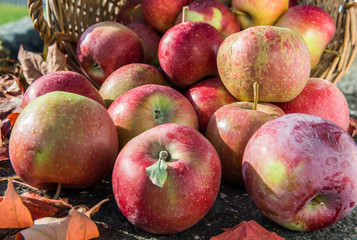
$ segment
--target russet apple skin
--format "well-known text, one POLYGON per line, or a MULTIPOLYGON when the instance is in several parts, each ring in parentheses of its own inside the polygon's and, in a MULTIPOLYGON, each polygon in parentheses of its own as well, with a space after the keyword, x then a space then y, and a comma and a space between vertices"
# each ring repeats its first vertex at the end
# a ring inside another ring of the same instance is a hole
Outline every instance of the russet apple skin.
POLYGON ((279 19, 276 23, 275 26, 290 28, 300 34, 306 42, 310 52, 311 56, 311 68, 313 69, 318 64, 321 57, 328 44, 333 38, 335 34, 336 28, 335 22, 332 18, 327 12, 320 8, 316 6, 308 5, 300 5, 289 8, 279 19))
POLYGON ((177 0, 173 1, 163 0, 142 0, 142 9, 144 18, 147 24, 152 27, 157 31, 163 35, 167 30, 173 26, 177 17, 181 12, 183 7, 190 4, 193 0, 177 0))
POLYGON ((173 234, 187 229, 202 219, 212 206, 219 191, 221 179, 221 167, 218 155, 212 145, 197 131, 189 127, 179 124, 170 123, 160 125, 141 134, 134 138, 123 148, 118 156, 113 170, 112 179, 113 190, 116 201, 121 211, 128 220, 137 227, 149 232, 159 234, 173 234), (145 169, 158 161, 160 150, 168 150, 171 160, 167 162, 167 178, 162 188, 154 185, 146 174, 145 169))
POLYGON ((121 67, 113 72, 104 82, 101 86, 99 90, 100 95, 102 96, 108 107, 111 105, 114 100, 124 93, 136 87, 147 84, 151 84, 168 85, 166 80, 160 71, 156 68, 154 66, 142 63, 132 63, 121 67))
POLYGON ((152 84, 147 84, 135 88, 126 92, 117 98, 111 105, 108 110, 117 128, 120 146, 120 149, 130 140, 134 137, 147 130, 164 123, 176 123, 183 124, 198 130, 198 121, 196 113, 191 104, 183 95, 171 87, 152 84))
POLYGON ((134 23, 138 23, 145 24, 145 20, 143 15, 142 12, 142 0, 127 0, 124 5, 120 7, 120 9, 117 15, 115 16, 114 21, 115 21, 121 24, 126 25, 134 23))
POLYGON ((242 186, 244 185, 242 174, 242 160, 244 150, 250 138, 260 126, 267 122, 285 114, 280 108, 272 104, 262 103, 257 105, 257 110, 253 110, 253 102, 236 102, 234 103, 228 104, 218 109, 213 115, 208 123, 205 136, 215 148, 220 156, 222 167, 222 178, 231 183, 242 186))
POLYGON ((158 53, 160 65, 168 79, 175 86, 183 89, 194 84, 205 77, 216 76, 218 75, 217 66, 217 52, 223 39, 219 32, 212 26, 207 23, 201 22, 185 22, 174 26, 167 31, 160 41, 158 53))
POLYGON ((27 183, 35 187, 46 189, 54 189, 59 182, 66 188, 87 188, 108 175, 111 171, 118 153, 118 139, 115 126, 106 109, 96 101, 77 94, 59 91, 54 91, 38 97, 28 104, 19 115, 12 130, 9 148, 11 163, 17 175, 27 183))
POLYGON ((260 1, 254 0, 232 0, 232 7, 233 11, 239 11, 240 13, 235 15, 242 29, 246 29, 250 27, 262 25, 273 25, 279 18, 288 8, 289 4, 289 0, 258 0, 260 1))
MULTIPOLYGON (((230 10, 227 5, 217 1, 213 0, 197 0, 188 5, 188 9, 185 13, 185 22, 196 21, 203 21, 208 23, 216 28, 221 34, 224 39, 229 35, 240 31, 240 27, 234 15, 230 10)), ((176 24, 182 23, 182 11, 176 20, 176 24)))
POLYGON ((285 113, 303 113, 315 115, 331 121, 337 124, 343 129, 347 131, 349 127, 349 109, 347 101, 345 97, 341 91, 336 87, 336 85, 326 80, 318 78, 310 78, 302 92, 295 98, 289 102, 281 103, 276 103, 276 105, 283 109, 285 113))
POLYGON ((248 194, 263 214, 277 223, 289 229, 300 231, 309 231, 318 230, 330 226, 350 213, 356 205, 357 199, 357 147, 352 137, 337 125, 327 120, 312 115, 295 113, 297 114, 288 114, 268 122, 258 129, 247 144, 243 157, 243 177, 248 194))
POLYGON ((199 124, 199 128, 201 133, 205 133, 206 128, 209 121, 212 116, 216 110, 225 105, 231 103, 239 101, 231 95, 225 87, 222 82, 219 78, 210 78, 201 81, 191 86, 185 93, 186 98, 190 101, 196 112, 198 118, 199 124))
POLYGON ((84 31, 79 40, 77 47, 77 58, 83 71, 88 77, 91 80, 97 85, 101 85, 110 74, 120 67, 129 63, 142 62, 143 58, 143 47, 139 38, 132 30, 125 26, 114 21, 106 21, 97 23, 91 26, 84 31))
POLYGON ((97 89, 91 84, 87 78, 80 74, 76 72, 68 71, 58 71, 51 73, 47 74, 39 78, 29 86, 24 94, 22 104, 22 109, 30 102, 34 99, 46 93, 54 91, 62 91, 75 93, 92 99, 96 101, 105 107, 107 107, 102 97, 99 93, 97 89))
POLYGON ((239 100, 244 101, 254 101, 253 82, 259 83, 259 102, 284 102, 289 101, 297 96, 304 88, 309 78, 311 67, 310 53, 305 42, 299 34, 290 29, 271 26, 256 26, 228 36, 220 46, 217 57, 217 64, 220 77, 229 92, 239 100))

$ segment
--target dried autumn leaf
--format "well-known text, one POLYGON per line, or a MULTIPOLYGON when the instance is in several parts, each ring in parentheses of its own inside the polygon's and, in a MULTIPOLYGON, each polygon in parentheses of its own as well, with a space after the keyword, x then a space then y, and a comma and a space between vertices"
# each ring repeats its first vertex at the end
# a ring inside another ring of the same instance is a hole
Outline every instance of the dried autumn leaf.
POLYGON ((5 197, 3 199, 0 204, 0 228, 25 228, 33 225, 33 222, 30 211, 27 208, 23 203, 21 199, 17 194, 14 188, 12 181, 10 180, 8 183, 8 187, 5 193, 5 197))
POLYGON ((9 120, 11 124, 11 126, 12 128, 16 120, 19 115, 20 114, 15 112, 13 113, 12 113, 7 117, 9 120))
POLYGON ((17 234, 15 240, 19 240, 23 239, 30 240, 35 240, 39 239, 44 240, 70 240, 85 240, 94 238, 99 237, 99 233, 98 229, 96 225, 88 216, 73 209, 70 215, 64 218, 42 218, 35 221, 35 225, 29 228, 24 230, 17 234))
POLYGON ((13 74, 5 74, 4 76, 0 76, 0 120, 5 120, 8 116, 10 114, 14 112, 19 112, 22 110, 21 107, 23 97, 23 93, 19 84, 19 80, 18 77, 13 74))
POLYGON ((259 240, 283 240, 285 239, 281 237, 276 234, 277 233, 267 231, 266 229, 253 220, 248 221, 250 222, 243 221, 239 224, 231 228, 223 229, 225 232, 216 236, 212 237, 211 240, 246 240, 250 239, 259 240))
POLYGON ((350 122, 349 126, 348 133, 353 137, 357 136, 357 120, 351 117, 350 118, 350 122))

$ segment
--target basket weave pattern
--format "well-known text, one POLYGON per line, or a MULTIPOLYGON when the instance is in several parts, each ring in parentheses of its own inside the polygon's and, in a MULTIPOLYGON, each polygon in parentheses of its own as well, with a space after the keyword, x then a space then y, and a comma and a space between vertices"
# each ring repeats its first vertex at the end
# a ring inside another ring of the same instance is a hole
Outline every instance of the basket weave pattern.
MULTIPOLYGON (((56 42, 60 50, 68 56, 67 65, 68 69, 74 71, 81 72, 75 53, 78 39, 84 30, 95 23, 107 20, 113 20, 126 0, 46 0, 46 5, 47 21, 43 15, 42 0, 28 0, 28 4, 29 12, 34 24, 34 29, 40 33, 46 44, 50 45, 56 42)), ((336 33, 333 39, 327 47, 328 51, 324 53, 319 63, 311 72, 311 77, 316 77, 323 78, 332 82, 336 83, 340 80, 352 63, 356 53, 356 23, 354 9, 357 5, 353 0, 298 0, 299 4, 314 5, 320 7, 329 13, 336 23, 336 33)))

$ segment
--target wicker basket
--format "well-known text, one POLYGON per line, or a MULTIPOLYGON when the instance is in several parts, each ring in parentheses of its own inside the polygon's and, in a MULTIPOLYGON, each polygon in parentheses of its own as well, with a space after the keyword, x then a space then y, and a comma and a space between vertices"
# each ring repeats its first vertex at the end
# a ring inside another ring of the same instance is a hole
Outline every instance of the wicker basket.
MULTIPOLYGON (((68 56, 67 67, 71 70, 81 72, 75 53, 77 41, 81 34, 86 28, 95 23, 106 20, 113 20, 120 8, 127 0, 46 0, 47 22, 43 14, 43 4, 42 0, 28 0, 29 12, 34 24, 34 29, 38 31, 46 44, 50 45, 56 41, 60 50, 68 56)), ((335 21, 337 30, 334 38, 328 46, 328 50, 323 55, 319 64, 315 67, 311 73, 311 77, 318 77, 326 79, 334 83, 338 82, 346 72, 351 65, 356 53, 356 23, 354 9, 357 4, 354 0, 299 0, 299 4, 308 4, 320 7, 327 11, 335 21)))

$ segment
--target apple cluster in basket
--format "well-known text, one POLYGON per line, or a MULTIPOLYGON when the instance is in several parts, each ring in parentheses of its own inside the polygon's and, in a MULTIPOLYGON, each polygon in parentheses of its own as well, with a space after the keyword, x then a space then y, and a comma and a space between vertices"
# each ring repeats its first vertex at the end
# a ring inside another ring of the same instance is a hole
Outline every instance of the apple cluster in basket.
POLYGON ((218 194, 222 178, 229 183, 245 188, 261 213, 286 228, 299 231, 312 231, 330 226, 351 212, 357 203, 357 146, 347 131, 349 124, 349 110, 345 97, 335 85, 323 79, 310 78, 311 69, 315 67, 326 47, 335 35, 335 23, 328 13, 316 6, 299 5, 289 0, 216 0, 133 0, 127 1, 113 21, 99 22, 85 30, 78 41, 77 57, 85 76, 72 71, 59 71, 45 75, 31 84, 25 93, 21 112, 12 130, 9 147, 11 162, 16 173, 28 184, 45 189, 53 189, 60 183, 66 188, 87 188, 112 173, 113 192, 120 210, 132 224, 150 233, 171 234, 186 230, 203 218, 213 205, 218 194))

